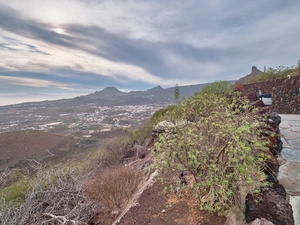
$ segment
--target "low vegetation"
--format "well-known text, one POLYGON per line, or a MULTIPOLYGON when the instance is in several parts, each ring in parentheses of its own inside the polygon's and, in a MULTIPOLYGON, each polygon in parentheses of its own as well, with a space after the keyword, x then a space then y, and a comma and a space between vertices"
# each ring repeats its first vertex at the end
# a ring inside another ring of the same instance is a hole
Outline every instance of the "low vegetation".
POLYGON ((171 122, 176 126, 168 128, 168 132, 160 134, 159 139, 156 144, 156 149, 158 153, 155 157, 155 165, 162 173, 176 171, 177 175, 183 171, 188 171, 194 176, 196 183, 193 189, 193 194, 198 200, 200 209, 212 211, 222 214, 231 207, 236 206, 243 212, 246 194, 258 191, 260 187, 264 185, 264 177, 263 168, 265 165, 265 156, 264 152, 268 150, 266 143, 263 137, 262 123, 261 118, 257 117, 244 98, 237 93, 230 92, 232 86, 224 84, 226 82, 218 82, 207 88, 203 91, 188 99, 164 115, 164 119, 171 122))
MULTIPOLYGON (((278 79, 282 78, 286 78, 300 75, 300 59, 297 66, 289 66, 291 67, 281 65, 275 68, 269 68, 261 74, 252 78, 246 82, 249 83, 255 83, 278 79)), ((241 83, 237 85, 242 85, 242 83, 241 83)))
POLYGON ((97 203, 97 211, 100 215, 98 221, 101 224, 111 224, 113 219, 115 219, 126 205, 136 191, 138 186, 141 182, 142 178, 142 174, 140 172, 130 168, 122 167, 117 168, 104 170, 100 174, 98 173, 86 182, 86 191, 87 195, 92 201, 97 203))
POLYGON ((1 217, 0 224, 6 225, 25 224, 86 224, 95 210, 96 205, 85 196, 83 179, 79 175, 77 169, 64 169, 50 170, 40 167, 35 176, 21 181, 20 185, 13 184, 5 189, 11 193, 18 193, 18 195, 11 195, 4 191, 1 193, 2 197, 0 202, 1 208, 1 217))
POLYGON ((18 175, 18 179, 12 179, 15 175, 10 171, 3 171, 0 176, 0 224, 6 225, 25 224, 86 224, 94 218, 101 215, 101 224, 110 224, 133 194, 140 183, 142 178, 141 174, 135 170, 124 167, 121 163, 127 158, 133 156, 132 147, 136 144, 143 144, 146 137, 151 136, 151 127, 150 123, 145 123, 145 125, 139 128, 125 130, 122 136, 112 138, 97 152, 91 150, 77 153, 78 157, 66 154, 69 158, 64 160, 60 159, 57 164, 46 165, 35 160, 30 165, 31 172, 18 175))
POLYGON ((132 151, 132 147, 136 144, 141 145, 143 145, 145 139, 151 136, 152 124, 154 124, 150 122, 146 122, 144 125, 139 128, 125 130, 124 134, 120 136, 115 137, 108 141, 105 148, 101 152, 99 160, 105 167, 114 167, 118 165, 123 163, 126 159, 133 157, 136 153, 132 151))
POLYGON ((92 158, 87 162, 77 160, 64 166, 57 166, 47 167, 37 163, 34 175, 30 176, 24 176, 11 184, 1 188, 0 209, 0 224, 6 225, 19 224, 88 224, 92 219, 101 224, 111 224, 134 194, 142 180, 142 173, 123 166, 124 161, 135 155, 132 148, 135 144, 142 145, 147 137, 151 136, 152 127, 160 121, 167 120, 176 126, 168 128, 168 132, 160 134, 156 142, 155 167, 160 170, 162 175, 169 172, 178 174, 183 171, 187 171, 194 176, 196 182, 191 191, 198 201, 200 209, 204 209, 222 214, 228 209, 236 205, 243 211, 245 196, 249 193, 255 193, 264 183, 264 175, 262 171, 265 161, 266 142, 263 137, 262 120, 257 117, 244 98, 232 91, 232 87, 228 82, 218 81, 195 95, 173 106, 157 111, 152 117, 150 122, 139 128, 123 131, 123 135, 110 139, 104 147, 99 150, 99 154, 91 154, 92 158))
POLYGON ((213 83, 212 84, 207 86, 203 88, 202 89, 198 94, 208 94, 206 95, 212 94, 217 95, 221 95, 225 96, 233 92, 234 88, 234 86, 227 81, 217 81, 213 83))

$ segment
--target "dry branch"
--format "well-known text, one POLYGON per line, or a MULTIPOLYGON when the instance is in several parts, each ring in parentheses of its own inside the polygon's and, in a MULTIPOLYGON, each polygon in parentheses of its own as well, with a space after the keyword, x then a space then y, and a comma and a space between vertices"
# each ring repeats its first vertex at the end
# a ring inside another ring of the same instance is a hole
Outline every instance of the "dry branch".
POLYGON ((127 205, 122 212, 114 222, 112 225, 115 225, 120 222, 121 219, 129 210, 136 202, 139 197, 147 187, 153 183, 153 179, 157 176, 158 173, 157 170, 151 174, 149 178, 143 185, 136 193, 128 203, 127 205))

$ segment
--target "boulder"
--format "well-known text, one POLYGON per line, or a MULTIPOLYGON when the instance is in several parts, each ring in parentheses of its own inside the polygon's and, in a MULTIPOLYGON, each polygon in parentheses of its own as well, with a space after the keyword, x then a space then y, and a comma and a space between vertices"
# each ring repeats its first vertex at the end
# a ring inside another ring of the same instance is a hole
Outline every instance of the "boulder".
POLYGON ((273 223, 269 221, 264 218, 259 219, 258 217, 257 219, 256 219, 248 225, 275 225, 273 223))
POLYGON ((134 151, 136 156, 141 159, 145 158, 148 152, 147 148, 144 147, 140 145, 134 145, 134 148, 133 146, 132 151, 134 151))
POLYGON ((289 204, 289 200, 286 192, 283 186, 276 182, 272 176, 268 176, 268 181, 272 183, 267 190, 263 190, 259 195, 254 196, 250 194, 247 195, 246 200, 246 206, 245 217, 247 224, 253 221, 257 218, 264 218, 270 221, 276 225, 294 225, 293 213, 291 205, 289 204))
POLYGON ((279 130, 279 125, 281 122, 281 118, 276 112, 272 112, 268 117, 268 121, 269 125, 273 128, 278 128, 279 130))

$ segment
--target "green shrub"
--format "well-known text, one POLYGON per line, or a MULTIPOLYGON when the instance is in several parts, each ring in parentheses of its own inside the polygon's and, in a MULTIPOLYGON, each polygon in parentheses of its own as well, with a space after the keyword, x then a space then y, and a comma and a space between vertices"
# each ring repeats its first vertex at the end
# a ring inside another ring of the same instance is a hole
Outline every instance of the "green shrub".
POLYGON ((9 186, 5 187, 0 189, 1 195, 0 194, 1 200, 0 209, 2 209, 7 204, 8 204, 12 202, 16 202, 15 203, 24 201, 26 192, 28 187, 27 184, 28 181, 25 179, 20 179, 20 180, 10 184, 9 186))
POLYGON ((216 81, 210 85, 206 86, 200 90, 199 94, 211 94, 222 95, 226 95, 230 93, 234 90, 234 85, 230 84, 230 82, 226 81, 216 81))
POLYGON ((251 112, 246 100, 236 93, 231 95, 231 99, 225 96, 210 94, 203 94, 194 96, 183 103, 178 108, 177 114, 181 112, 181 123, 176 123, 171 115, 168 120, 177 125, 168 132, 160 135, 156 147, 158 153, 155 157, 155 167, 163 171, 176 171, 179 173, 186 170, 195 176, 196 184, 194 187, 194 194, 199 200, 199 208, 217 212, 221 214, 231 207, 237 205, 243 210, 246 194, 255 192, 263 183, 265 176, 262 170, 265 164, 265 156, 264 152, 268 150, 266 143, 261 134, 262 121, 255 114, 251 112))
POLYGON ((164 120, 165 116, 171 112, 173 112, 176 108, 178 106, 173 105, 171 106, 169 106, 169 107, 158 110, 153 114, 150 120, 151 125, 154 126, 159 122, 163 120, 164 120))

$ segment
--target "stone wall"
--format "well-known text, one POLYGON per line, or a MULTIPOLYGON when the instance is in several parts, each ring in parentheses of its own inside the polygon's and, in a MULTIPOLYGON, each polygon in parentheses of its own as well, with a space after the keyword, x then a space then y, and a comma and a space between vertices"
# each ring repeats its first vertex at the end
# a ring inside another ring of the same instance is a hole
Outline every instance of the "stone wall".
POLYGON ((270 93, 272 94, 272 98, 274 109, 277 113, 282 114, 300 114, 300 76, 294 76, 294 77, 279 79, 259 83, 251 84, 247 84, 243 85, 242 91, 251 92, 256 92, 258 96, 258 90, 261 90, 262 94, 270 93))

